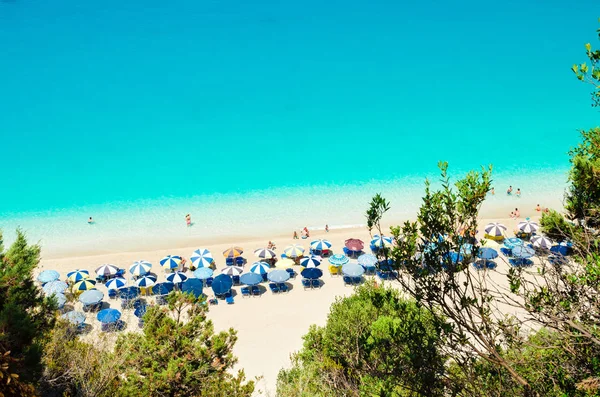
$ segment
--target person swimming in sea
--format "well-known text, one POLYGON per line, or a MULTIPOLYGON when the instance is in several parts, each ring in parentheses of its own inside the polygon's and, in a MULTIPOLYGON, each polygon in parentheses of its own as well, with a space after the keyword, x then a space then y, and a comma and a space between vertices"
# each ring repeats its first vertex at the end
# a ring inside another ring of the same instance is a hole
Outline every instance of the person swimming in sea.
POLYGON ((507 195, 512 195, 513 188, 511 187, 513 186, 509 186, 509 188, 507 190, 507 195))
POLYGON ((516 196, 519 197, 521 196, 521 192, 519 187, 516 192, 516 196))
POLYGON ((90 216, 87 222, 87 223, 91 225, 95 223, 93 220, 94 219, 90 216))

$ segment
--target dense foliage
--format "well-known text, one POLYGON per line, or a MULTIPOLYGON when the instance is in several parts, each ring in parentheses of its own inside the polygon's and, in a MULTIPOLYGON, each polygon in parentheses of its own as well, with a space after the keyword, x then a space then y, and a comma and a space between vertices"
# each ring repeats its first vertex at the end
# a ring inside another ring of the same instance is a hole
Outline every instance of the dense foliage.
POLYGON ((42 295, 33 278, 33 271, 40 261, 40 247, 36 245, 29 245, 23 233, 18 229, 16 241, 5 252, 2 242, 2 237, 0 233, 0 395, 26 395, 32 393, 33 389, 32 385, 38 378, 42 371, 41 359, 45 336, 54 324, 54 316, 55 302, 46 298, 42 295))
POLYGON ((430 396, 443 395, 445 389, 444 368, 445 359, 439 349, 441 331, 437 326, 429 311, 419 308, 414 301, 402 299, 397 290, 368 283, 358 288, 352 296, 338 299, 331 307, 327 322, 324 327, 313 326, 305 336, 303 349, 293 356, 293 368, 280 371, 278 379, 278 395, 285 396, 380 396, 430 396))

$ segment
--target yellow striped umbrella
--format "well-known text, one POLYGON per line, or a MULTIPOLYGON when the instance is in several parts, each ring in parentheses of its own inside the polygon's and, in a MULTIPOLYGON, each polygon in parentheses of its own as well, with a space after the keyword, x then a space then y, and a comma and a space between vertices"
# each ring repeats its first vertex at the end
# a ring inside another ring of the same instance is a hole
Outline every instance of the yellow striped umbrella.
POLYGON ((243 252, 243 248, 235 246, 230 248, 229 248, 223 252, 224 257, 236 258, 237 257, 241 256, 243 252))
POLYGON ((284 269, 292 267, 295 263, 292 259, 286 258, 279 260, 276 263, 276 268, 279 268, 284 269))
POLYGON ((83 291, 93 289, 95 288, 96 281, 88 279, 84 279, 79 281, 73 285, 73 290, 76 291, 83 291))
POLYGON ((284 250, 284 254, 289 258, 296 258, 301 256, 304 254, 305 250, 302 246, 296 244, 288 246, 284 250))

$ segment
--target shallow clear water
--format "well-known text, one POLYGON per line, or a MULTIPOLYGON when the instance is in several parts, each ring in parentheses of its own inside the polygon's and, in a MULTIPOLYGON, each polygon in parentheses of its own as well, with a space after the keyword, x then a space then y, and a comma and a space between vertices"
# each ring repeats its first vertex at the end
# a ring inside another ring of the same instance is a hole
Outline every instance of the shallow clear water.
POLYGON ((0 121, 2 188, 0 199, 0 226, 9 236, 17 224, 49 246, 111 243, 109 237, 138 239, 142 236, 226 234, 243 234, 256 229, 273 230, 309 225, 348 225, 360 223, 370 195, 383 190, 393 201, 397 217, 408 216, 418 207, 424 177, 435 177, 437 160, 447 160, 457 173, 493 162, 500 192, 508 183, 543 197, 559 197, 563 188, 568 148, 577 141, 577 129, 597 125, 597 112, 589 107, 588 87, 577 83, 569 70, 571 63, 583 61, 583 43, 594 40, 599 3, 585 0, 575 6, 562 2, 507 2, 493 7, 474 0, 461 3, 428 1, 407 5, 383 1, 317 2, 155 1, 51 2, 16 0, 0 2, 0 121), (189 211, 197 224, 192 228, 180 227, 189 211), (92 229, 84 222, 90 214, 98 221, 92 229))

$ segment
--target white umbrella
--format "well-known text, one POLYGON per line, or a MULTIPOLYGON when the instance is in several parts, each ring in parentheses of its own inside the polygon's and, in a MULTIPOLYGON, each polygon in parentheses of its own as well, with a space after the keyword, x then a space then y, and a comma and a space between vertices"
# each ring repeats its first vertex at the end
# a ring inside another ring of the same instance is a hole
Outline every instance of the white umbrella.
POLYGON ((105 264, 96 269, 96 274, 99 276, 106 276, 104 277, 112 276, 116 275, 119 269, 115 265, 109 264, 105 264))
POLYGON ((221 271, 221 274, 225 274, 231 276, 238 276, 242 274, 243 272, 243 268, 238 266, 228 266, 221 271))
POLYGON ((553 243, 551 240, 544 236, 533 236, 531 239, 532 245, 535 247, 546 249, 550 249, 552 247, 553 243))
POLYGON ((260 248, 256 250, 255 249, 254 253, 258 258, 265 259, 270 259, 276 257, 276 253, 272 250, 267 248, 260 248))
POLYGON ((506 226, 500 223, 494 222, 495 223, 490 223, 485 226, 484 230, 487 235, 494 236, 498 237, 504 235, 504 233, 507 229, 506 226))
POLYGON ((518 229, 523 232, 528 234, 536 232, 539 228, 539 226, 537 223, 527 220, 525 221, 520 222, 517 226, 518 229))

